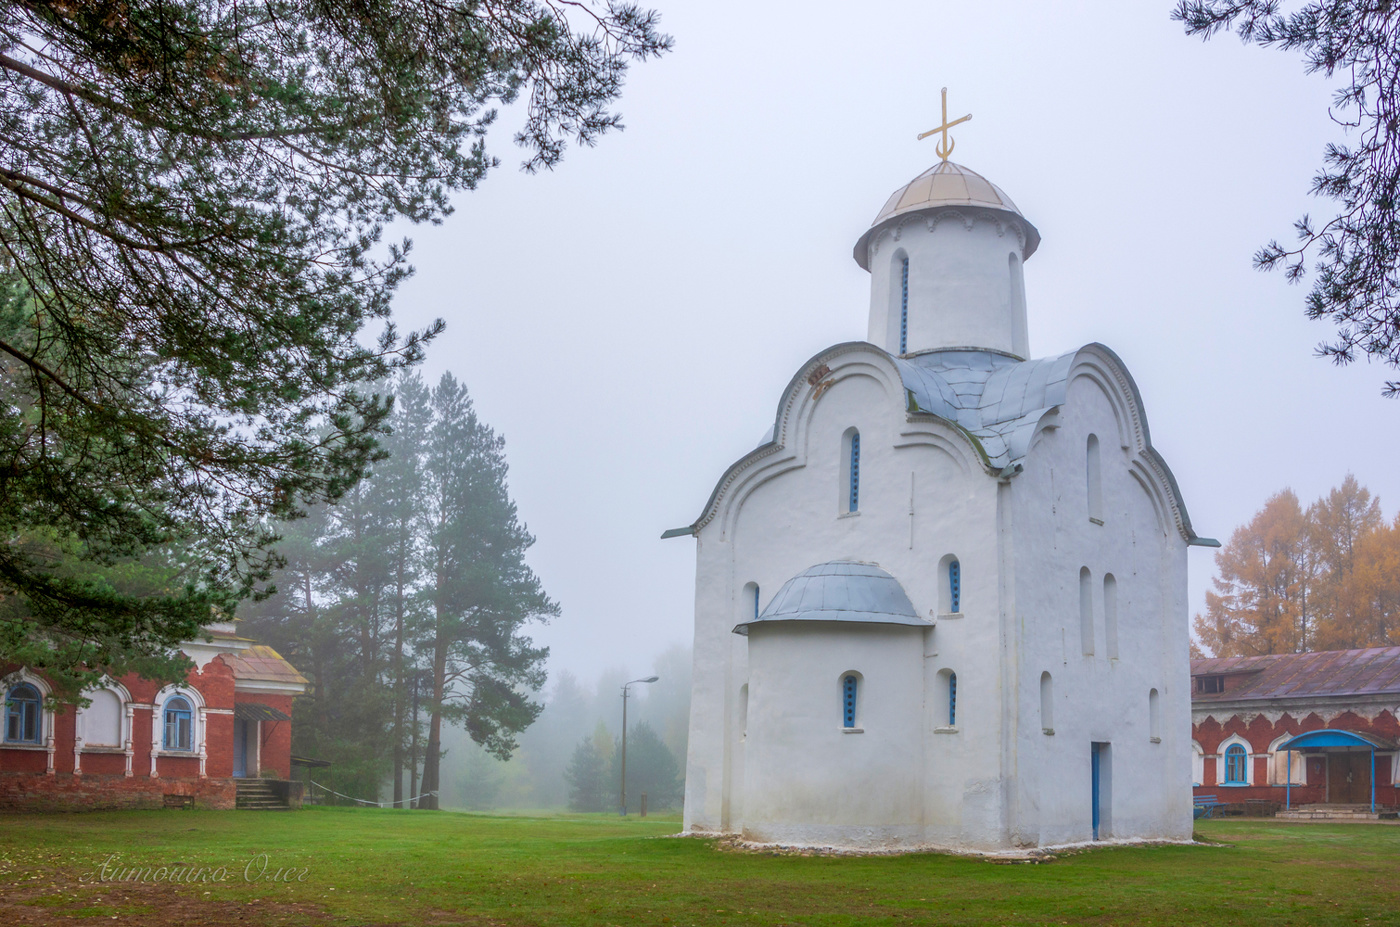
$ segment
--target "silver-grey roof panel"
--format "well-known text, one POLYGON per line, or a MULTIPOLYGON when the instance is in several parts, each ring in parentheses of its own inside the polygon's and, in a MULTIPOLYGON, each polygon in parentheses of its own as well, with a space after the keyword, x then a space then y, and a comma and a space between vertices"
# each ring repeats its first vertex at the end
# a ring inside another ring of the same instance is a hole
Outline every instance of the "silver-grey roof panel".
POLYGON ((1037 422, 1050 409, 1064 401, 1067 376, 1077 352, 1028 362, 995 352, 971 349, 954 349, 894 359, 910 397, 910 410, 936 415, 954 423, 979 439, 991 465, 1001 469, 1024 457, 1037 422))
POLYGON ((850 561, 833 561, 811 567, 786 582, 758 618, 736 625, 734 633, 747 634, 750 626, 760 623, 783 621, 830 621, 929 627, 932 623, 919 617, 899 582, 886 571, 872 564, 850 561))

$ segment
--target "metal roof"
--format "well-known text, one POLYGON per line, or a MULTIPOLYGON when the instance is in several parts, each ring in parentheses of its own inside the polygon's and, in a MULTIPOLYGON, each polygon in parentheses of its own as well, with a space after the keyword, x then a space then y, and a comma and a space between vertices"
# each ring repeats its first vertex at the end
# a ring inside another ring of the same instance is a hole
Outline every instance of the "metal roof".
POLYGON ((264 645, 255 645, 237 652, 225 653, 221 655, 231 669, 236 680, 269 682, 308 685, 309 681, 272 647, 264 645))
POLYGON ((1001 469, 1025 457, 1039 420, 1048 412, 1065 401, 1068 375, 1078 351, 1050 358, 1026 361, 994 351, 971 349, 939 350, 909 357, 893 357, 908 394, 909 411, 936 415, 952 422, 978 438, 991 466, 1001 469))
POLYGON ((894 192, 872 222, 874 226, 890 217, 931 206, 972 205, 1000 209, 1021 215, 1020 210, 1003 190, 980 174, 962 165, 949 161, 941 161, 894 192))
POLYGON ((740 623, 733 629, 736 634, 747 634, 750 626, 761 623, 784 621, 830 621, 931 627, 932 623, 919 617, 901 585, 892 575, 874 564, 851 561, 833 561, 810 567, 787 581, 756 619, 740 623))
POLYGON ((918 212, 964 207, 992 210, 1014 216, 1025 229, 1025 246, 1023 259, 1027 259, 1038 249, 1040 234, 1003 190, 976 172, 950 161, 942 161, 893 192, 853 250, 857 264, 867 269, 868 243, 875 230, 887 221, 918 212))
POLYGON ((1400 646, 1351 650, 1258 656, 1197 659, 1191 662, 1191 676, 1250 674, 1247 678, 1230 685, 1226 693, 1193 693, 1193 702, 1232 701, 1244 699, 1262 699, 1400 694, 1400 646))
POLYGON ((287 721, 291 720, 290 716, 280 710, 261 703, 235 702, 234 715, 235 719, 258 721, 287 721))
POLYGON ((1277 749, 1288 750, 1304 750, 1329 747, 1361 747, 1374 749, 1392 750, 1396 748, 1394 743, 1370 735, 1338 729, 1323 729, 1304 733, 1280 745, 1277 749))

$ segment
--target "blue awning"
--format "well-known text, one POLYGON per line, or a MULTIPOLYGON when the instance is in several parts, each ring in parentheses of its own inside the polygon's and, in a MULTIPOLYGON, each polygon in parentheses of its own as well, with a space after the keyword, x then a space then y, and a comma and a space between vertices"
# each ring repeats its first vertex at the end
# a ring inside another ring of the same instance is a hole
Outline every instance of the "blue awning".
POLYGON ((1280 745, 1278 749, 1285 750, 1299 750, 1332 747, 1357 747, 1375 750, 1395 750, 1395 745, 1375 737, 1338 729, 1323 729, 1302 734, 1280 745))

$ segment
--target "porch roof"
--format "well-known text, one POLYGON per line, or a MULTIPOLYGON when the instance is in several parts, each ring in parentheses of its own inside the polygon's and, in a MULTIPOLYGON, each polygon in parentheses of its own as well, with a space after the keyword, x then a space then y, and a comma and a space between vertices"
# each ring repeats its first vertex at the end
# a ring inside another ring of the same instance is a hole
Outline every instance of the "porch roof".
POLYGON ((1324 729, 1303 733, 1280 745, 1279 750, 1300 750, 1333 747, 1362 747, 1374 750, 1396 750, 1395 744, 1374 736, 1340 729, 1324 729))

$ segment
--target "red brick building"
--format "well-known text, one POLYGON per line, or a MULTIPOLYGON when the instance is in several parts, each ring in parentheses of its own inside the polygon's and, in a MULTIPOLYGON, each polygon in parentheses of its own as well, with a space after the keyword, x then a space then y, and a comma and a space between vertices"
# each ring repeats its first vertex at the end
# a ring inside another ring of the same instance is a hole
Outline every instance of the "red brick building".
POLYGON ((1193 775, 1197 794, 1214 794, 1220 802, 1271 801, 1283 803, 1288 790, 1293 804, 1368 804, 1372 793, 1372 758, 1374 752, 1374 796, 1377 807, 1400 807, 1400 765, 1395 762, 1400 731, 1400 647, 1249 657, 1192 660, 1193 775), (1323 730, 1343 731, 1356 736, 1328 739, 1353 741, 1349 744, 1312 748, 1305 752, 1283 750, 1279 747, 1301 733, 1323 730))
POLYGON ((52 689, 42 675, 14 666, 0 667, 0 685, 4 689, 3 727, 0 731, 0 810, 29 810, 158 807, 173 803, 215 808, 234 808, 240 780, 256 780, 266 774, 289 781, 292 700, 304 692, 308 681, 271 648, 236 634, 234 621, 209 625, 209 641, 186 642, 181 649, 196 664, 182 684, 164 686, 131 674, 84 693, 90 705, 54 708, 47 701, 52 689))

